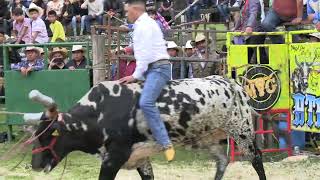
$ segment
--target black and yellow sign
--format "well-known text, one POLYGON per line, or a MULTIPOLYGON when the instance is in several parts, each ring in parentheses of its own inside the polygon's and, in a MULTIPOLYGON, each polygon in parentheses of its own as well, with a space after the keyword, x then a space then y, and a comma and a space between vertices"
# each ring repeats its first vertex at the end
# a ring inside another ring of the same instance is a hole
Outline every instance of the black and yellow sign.
POLYGON ((280 96, 281 88, 281 83, 276 71, 268 66, 259 65, 257 66, 251 66, 245 71, 244 75, 240 77, 241 81, 242 81, 242 85, 247 93, 250 97, 249 103, 255 110, 259 111, 263 111, 272 108, 277 102, 280 96))

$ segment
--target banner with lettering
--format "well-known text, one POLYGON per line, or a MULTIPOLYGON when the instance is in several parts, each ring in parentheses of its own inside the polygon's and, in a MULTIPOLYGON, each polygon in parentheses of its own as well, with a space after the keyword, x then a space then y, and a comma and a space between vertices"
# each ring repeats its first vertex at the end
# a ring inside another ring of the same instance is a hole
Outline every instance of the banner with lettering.
POLYGON ((290 87, 291 85, 290 94, 291 92, 290 104, 292 112, 291 115, 292 123, 292 129, 311 132, 320 132, 320 43, 298 43, 289 45, 290 65, 290 87))
POLYGON ((238 45, 228 44, 228 71, 230 78, 233 71, 236 71, 237 77, 237 82, 243 86, 250 98, 249 104, 258 112, 263 112, 272 109, 289 109, 289 93, 289 68, 288 45, 284 44, 256 45, 238 45), (250 52, 255 52, 251 59, 249 56, 250 52), (263 51, 267 53, 267 56, 262 56, 263 51))

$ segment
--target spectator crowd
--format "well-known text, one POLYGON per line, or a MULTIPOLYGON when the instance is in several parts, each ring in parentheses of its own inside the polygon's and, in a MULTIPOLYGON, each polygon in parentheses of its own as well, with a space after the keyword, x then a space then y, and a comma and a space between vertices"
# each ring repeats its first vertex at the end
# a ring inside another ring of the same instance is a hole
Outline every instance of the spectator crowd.
MULTIPOLYGON (((124 19, 126 9, 125 0, 14 0, 12 1, 0 0, 0 43, 4 43, 7 37, 11 37, 11 43, 20 44, 32 44, 54 42, 63 42, 67 40, 67 36, 66 32, 70 29, 73 36, 90 34, 90 28, 93 23, 102 25, 105 21, 107 15, 113 17, 120 19, 124 19)), ((195 0, 185 0, 185 6, 191 6, 185 14, 187 21, 194 21, 200 19, 200 9, 212 7, 216 8, 221 20, 227 22, 234 21, 233 31, 239 31, 246 32, 248 35, 235 37, 233 41, 236 44, 261 44, 265 43, 265 36, 247 36, 254 32, 266 32, 275 31, 276 27, 285 23, 293 25, 313 23, 320 31, 319 0, 200 0, 194 3, 195 0), (231 7, 240 9, 235 12, 230 12, 231 7), (266 14, 265 10, 269 3, 269 8, 266 14)), ((53 48, 49 56, 48 63, 43 63, 43 50, 33 46, 25 49, 25 57, 21 58, 17 52, 17 48, 11 48, 9 55, 9 61, 13 70, 17 70, 26 76, 29 72, 44 69, 44 64, 48 64, 48 69, 70 69, 85 68, 87 61, 84 55, 85 49, 78 46, 72 47, 72 58, 68 61, 68 52, 63 48, 53 48)), ((184 54, 184 57, 207 59, 208 55, 212 57, 219 56, 214 51, 210 50, 211 39, 206 39, 204 34, 197 34, 194 39, 189 39, 183 47, 179 46, 173 41, 167 41, 168 53, 173 58, 184 54)), ((154 0, 146 0, 147 14, 155 20, 164 34, 175 24, 168 23, 173 19, 176 14, 175 5, 178 1, 168 0, 161 0, 158 6, 154 0)), ((220 73, 216 64, 209 62, 195 62, 182 64, 178 61, 172 63, 173 79, 182 78, 201 77, 220 73), (180 71, 183 67, 184 71, 180 71)), ((120 74, 120 78, 134 72, 135 65, 134 61, 121 60, 116 72, 120 74)), ((128 55, 133 55, 132 45, 121 49, 119 52, 114 50, 115 55, 123 54, 128 55)), ((273 43, 282 43, 283 39, 274 35, 271 39, 273 43)), ((124 25, 129 29, 134 29, 134 24, 126 24, 124 25)), ((255 54, 254 50, 249 50, 248 55, 250 58, 255 54)), ((313 38, 320 37, 319 35, 313 34, 313 38)), ((287 29, 292 30, 295 26, 291 26, 287 29)), ((114 72, 113 79, 118 78, 114 72)))

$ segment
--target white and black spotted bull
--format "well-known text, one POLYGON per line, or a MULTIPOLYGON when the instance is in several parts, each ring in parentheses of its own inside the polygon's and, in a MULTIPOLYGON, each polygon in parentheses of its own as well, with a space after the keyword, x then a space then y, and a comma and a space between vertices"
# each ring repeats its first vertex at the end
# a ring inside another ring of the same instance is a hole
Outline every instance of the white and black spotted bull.
MULTIPOLYGON (((100 154, 102 162, 99 179, 104 180, 113 180, 120 168, 136 168, 143 180, 153 179, 152 168, 148 158, 154 154, 161 152, 153 138, 139 107, 138 100, 144 84, 138 84, 120 85, 116 82, 102 82, 94 87, 73 107, 68 111, 52 118, 48 121, 41 121, 35 134, 38 138, 34 143, 32 162, 32 169, 37 170, 44 170, 49 173, 68 153, 77 150, 92 154, 100 154)), ((221 179, 229 162, 222 142, 229 136, 233 138, 244 155, 248 157, 261 180, 266 179, 261 154, 256 145, 254 131, 252 123, 253 119, 252 111, 247 102, 248 97, 241 86, 219 76, 212 76, 207 78, 197 79, 188 79, 171 81, 163 90, 157 102, 158 107, 172 141, 177 146, 181 145, 207 149, 216 157, 217 169, 215 179, 221 179)))

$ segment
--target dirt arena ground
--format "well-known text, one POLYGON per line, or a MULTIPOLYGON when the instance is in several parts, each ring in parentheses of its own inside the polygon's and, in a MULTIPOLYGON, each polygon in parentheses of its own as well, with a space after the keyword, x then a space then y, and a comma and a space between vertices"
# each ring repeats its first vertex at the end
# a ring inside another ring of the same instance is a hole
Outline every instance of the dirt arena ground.
MULTIPOLYGON (((319 179, 320 173, 319 169, 320 161, 318 157, 297 156, 293 157, 287 158, 278 162, 267 162, 264 164, 268 180, 314 180, 319 179)), ((163 162, 155 161, 154 165, 155 180, 207 180, 212 179, 215 171, 213 162, 203 161, 185 162, 181 161, 170 164, 163 162)), ((60 178, 63 168, 64 161, 52 172, 50 174, 38 173, 31 171, 29 163, 31 157, 27 157, 14 171, 7 170, 11 168, 16 164, 12 163, 8 163, 0 162, 0 179, 11 180, 54 180, 60 178)), ((68 180, 80 180, 97 179, 99 171, 99 161, 89 156, 78 153, 76 153, 69 158, 63 179, 68 180), (81 155, 81 159, 77 158, 81 155)), ((229 165, 224 178, 226 180, 257 180, 258 177, 249 162, 244 161, 242 162, 234 162, 229 165)), ((140 179, 136 171, 121 170, 117 176, 117 180, 138 180, 140 179)), ((18 162, 19 157, 12 162, 18 162)))

